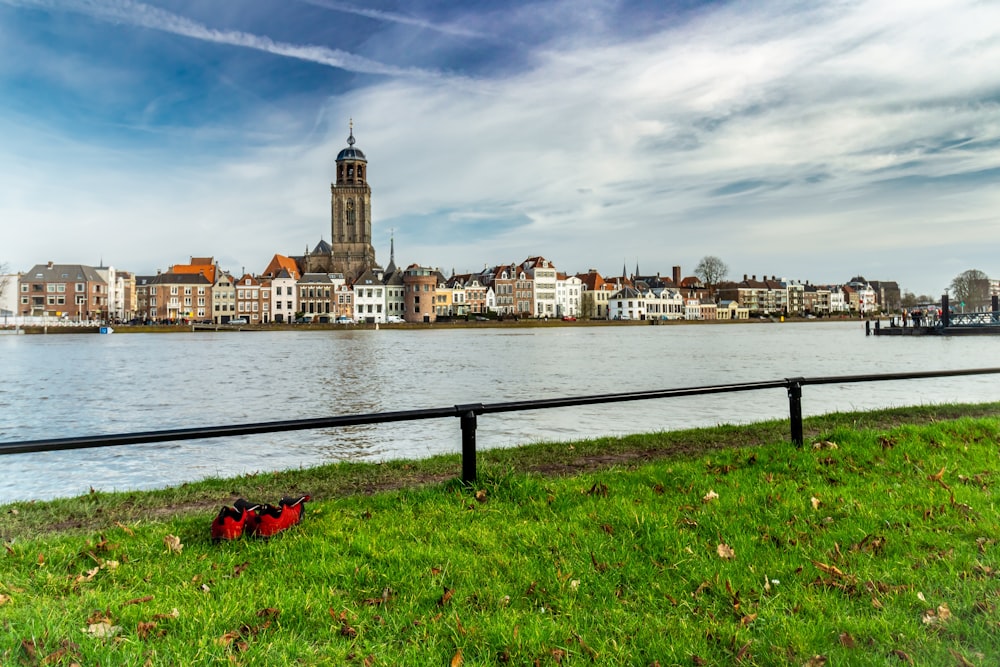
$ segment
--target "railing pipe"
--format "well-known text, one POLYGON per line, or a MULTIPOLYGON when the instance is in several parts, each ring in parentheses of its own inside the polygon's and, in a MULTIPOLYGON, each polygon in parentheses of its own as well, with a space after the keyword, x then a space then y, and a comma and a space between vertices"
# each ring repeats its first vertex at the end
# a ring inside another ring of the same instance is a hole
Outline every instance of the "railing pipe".
POLYGON ((780 380, 701 386, 660 390, 517 401, 489 404, 477 403, 438 408, 254 423, 249 424, 177 429, 39 440, 0 442, 0 455, 114 446, 195 439, 253 435, 266 433, 444 418, 459 417, 462 433, 462 478, 464 483, 473 483, 477 479, 476 458, 477 415, 676 397, 781 388, 787 391, 792 442, 801 447, 804 443, 802 409, 802 387, 806 385, 838 384, 991 374, 1000 374, 1000 368, 983 368, 819 377, 799 377, 780 380))

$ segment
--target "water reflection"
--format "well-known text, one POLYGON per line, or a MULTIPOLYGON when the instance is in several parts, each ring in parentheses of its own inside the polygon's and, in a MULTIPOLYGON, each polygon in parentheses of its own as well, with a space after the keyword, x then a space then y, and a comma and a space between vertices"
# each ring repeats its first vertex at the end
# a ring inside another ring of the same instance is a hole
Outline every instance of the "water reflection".
MULTIPOLYGON (((865 337, 860 323, 835 323, 634 327, 572 327, 523 331, 468 329, 234 333, 25 336, 0 337, 0 441, 294 419, 576 395, 610 393, 809 376, 1000 366, 1000 338, 865 337)), ((0 501, 78 494, 93 488, 151 488, 200 478, 304 466, 330 460, 380 460, 459 451, 461 445, 457 418, 291 432, 259 436, 4 457, 0 501)), ((481 448, 515 446, 522 443, 787 418, 787 398, 783 390, 767 391, 480 416, 477 440, 481 448)), ((807 387, 803 397, 804 414, 945 402, 1000 400, 997 379, 988 376, 807 387)))

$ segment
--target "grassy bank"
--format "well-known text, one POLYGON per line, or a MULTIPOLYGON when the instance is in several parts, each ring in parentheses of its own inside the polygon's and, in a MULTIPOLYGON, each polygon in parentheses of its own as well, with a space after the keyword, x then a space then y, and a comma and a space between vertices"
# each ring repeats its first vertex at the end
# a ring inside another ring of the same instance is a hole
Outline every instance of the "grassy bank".
POLYGON ((460 467, 456 457, 368 466, 346 466, 206 482, 145 494, 92 494, 81 499, 7 506, 0 521, 6 547, 0 558, 0 664, 355 664, 359 665, 586 664, 634 665, 899 664, 987 665, 1000 663, 997 631, 1000 626, 1000 518, 993 493, 1000 473, 998 405, 917 408, 814 418, 805 422, 810 444, 799 451, 787 443, 786 422, 531 447, 483 453, 480 484, 468 489, 454 481, 460 467), (237 494, 268 501, 299 490, 313 493, 304 523, 269 541, 247 540, 213 546, 207 526, 219 505, 237 494))

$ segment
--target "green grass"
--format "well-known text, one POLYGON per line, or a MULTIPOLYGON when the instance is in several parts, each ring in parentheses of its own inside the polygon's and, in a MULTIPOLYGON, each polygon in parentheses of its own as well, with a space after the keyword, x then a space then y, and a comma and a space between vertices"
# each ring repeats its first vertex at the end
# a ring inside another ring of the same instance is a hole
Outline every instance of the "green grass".
POLYGON ((122 495, 96 494, 75 500, 4 507, 5 550, 0 557, 0 664, 448 665, 452 664, 753 665, 817 664, 841 665, 1000 665, 1000 518, 993 493, 1000 477, 1000 418, 984 416, 943 419, 938 411, 931 424, 895 425, 903 412, 885 411, 872 416, 842 415, 806 421, 812 442, 799 451, 777 436, 762 444, 756 426, 691 431, 671 449, 668 434, 537 447, 529 467, 514 449, 482 456, 479 483, 470 489, 451 479, 455 460, 325 469, 344 486, 323 488, 301 525, 269 541, 249 540, 213 545, 207 530, 215 511, 194 508, 212 489, 228 502, 228 491, 260 490, 269 501, 290 490, 271 483, 310 481, 308 471, 191 485, 190 496, 172 496, 176 511, 151 512, 173 491, 122 495), (583 473, 549 475, 530 468, 563 473, 577 462, 612 452, 612 467, 582 466, 583 473), (54 515, 74 503, 83 527, 55 531, 54 515), (399 488, 368 495, 348 492, 350 485, 399 488), (691 451, 708 448, 713 436, 727 445, 695 456, 691 451), (184 547, 172 553, 163 540, 172 534, 184 547), (118 517, 91 524, 92 515, 118 517), (110 626, 113 636, 94 636, 110 626))

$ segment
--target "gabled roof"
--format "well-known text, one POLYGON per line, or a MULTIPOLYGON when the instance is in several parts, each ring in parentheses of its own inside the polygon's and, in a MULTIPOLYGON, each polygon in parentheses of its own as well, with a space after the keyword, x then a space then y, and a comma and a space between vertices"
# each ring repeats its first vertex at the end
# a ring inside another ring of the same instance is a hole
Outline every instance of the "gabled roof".
POLYGON ((298 280, 298 284, 332 284, 332 280, 329 274, 325 273, 304 273, 298 280))
POLYGON ((262 275, 269 276, 278 276, 282 270, 288 271, 289 276, 297 280, 301 274, 295 260, 290 257, 277 254, 275 254, 264 271, 262 275))
POLYGON ((192 258, 191 264, 180 264, 170 267, 167 273, 184 274, 201 274, 211 283, 215 283, 216 266, 212 262, 212 258, 192 258))
POLYGON ((315 247, 311 254, 315 254, 324 255, 332 254, 332 247, 325 240, 321 239, 319 243, 315 247))

